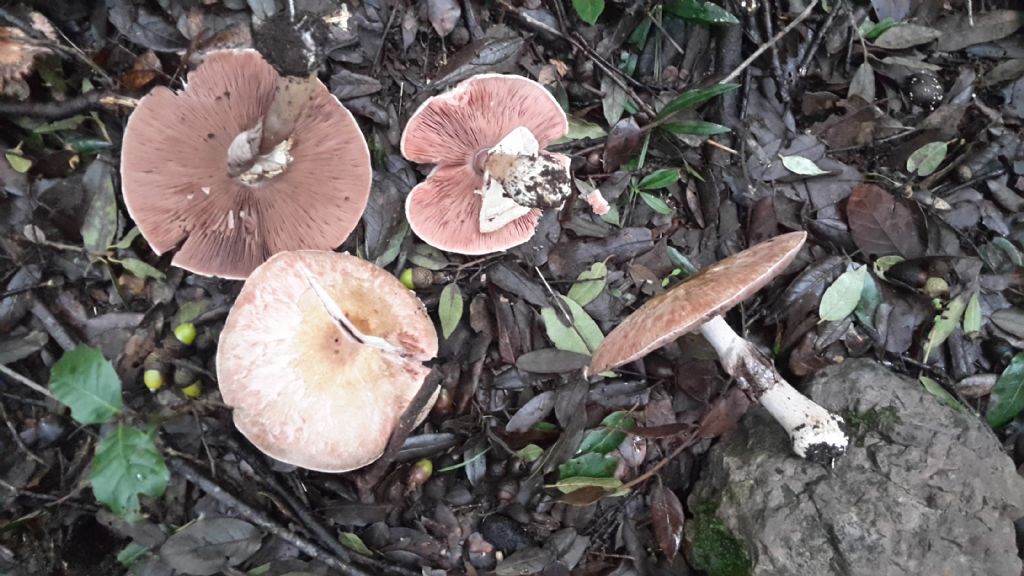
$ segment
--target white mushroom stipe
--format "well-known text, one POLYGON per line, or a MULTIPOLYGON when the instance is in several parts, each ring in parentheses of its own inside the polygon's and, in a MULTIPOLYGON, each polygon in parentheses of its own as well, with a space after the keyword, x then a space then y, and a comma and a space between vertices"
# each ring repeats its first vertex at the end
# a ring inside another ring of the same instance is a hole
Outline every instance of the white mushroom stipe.
POLYGON ((737 335, 721 316, 715 316, 699 327, 701 333, 716 351, 724 368, 735 377, 742 388, 756 398, 786 431, 790 438, 794 452, 803 458, 822 463, 830 463, 846 451, 849 439, 843 428, 844 424, 841 417, 828 411, 797 391, 779 374, 768 358, 755 349, 749 342, 737 335))

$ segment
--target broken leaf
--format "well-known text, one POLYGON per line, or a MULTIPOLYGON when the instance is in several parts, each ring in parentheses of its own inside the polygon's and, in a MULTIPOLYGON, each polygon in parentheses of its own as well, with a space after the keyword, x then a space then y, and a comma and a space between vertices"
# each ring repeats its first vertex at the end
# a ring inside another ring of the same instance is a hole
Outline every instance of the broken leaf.
POLYGON ((867 267, 862 265, 853 270, 849 270, 840 275, 824 293, 819 306, 819 315, 822 321, 836 321, 841 320, 853 313, 861 299, 867 273, 867 267))
POLYGON ((618 465, 618 459, 597 453, 588 453, 581 456, 576 457, 559 466, 559 478, 565 478, 580 477, 605 478, 613 476, 618 465))
POLYGON ((633 430, 636 426, 636 422, 627 412, 619 411, 608 415, 601 422, 602 428, 588 432, 581 443, 577 454, 593 453, 606 454, 616 449, 626 436, 625 430, 633 430))
POLYGON ((541 316, 544 323, 547 336, 557 349, 589 355, 599 346, 604 337, 596 323, 583 309, 580 305, 573 300, 558 296, 571 316, 568 326, 563 323, 558 313, 554 307, 546 307, 541 310, 541 316))
POLYGON ((622 482, 615 478, 572 477, 561 480, 555 484, 547 486, 552 488, 556 488, 564 494, 567 494, 583 488, 594 487, 611 490, 621 486, 622 482))
POLYGON ((986 417, 987 422, 994 428, 1000 427, 1010 422, 1024 409, 1024 352, 1020 352, 1015 355, 1010 363, 998 379, 990 397, 986 417))
POLYGON ((588 121, 569 116, 568 120, 569 130, 565 136, 553 143, 562 143, 584 139, 594 139, 602 137, 606 135, 606 131, 599 125, 588 121))
POLYGON ((463 296, 457 284, 453 282, 445 286, 441 293, 438 308, 438 313, 442 328, 442 335, 446 339, 450 336, 457 326, 463 314, 463 296))
POLYGON ((13 170, 21 174, 27 173, 32 166, 33 163, 31 159, 27 158, 17 149, 15 149, 6 151, 5 157, 13 170))
POLYGON ((568 292, 567 297, 575 301, 581 306, 585 306, 594 300, 603 292, 608 272, 607 267, 604 262, 596 262, 587 270, 579 274, 576 281, 568 292))
POLYGON ((372 556, 373 552, 369 549, 357 534, 350 532, 341 532, 339 535, 339 541, 344 547, 358 554, 365 556, 372 556))
POLYGON ((96 253, 104 251, 113 242, 117 229, 117 207, 111 172, 111 165, 101 159, 97 159, 90 164, 83 177, 83 186, 89 194, 89 204, 86 210, 81 230, 84 248, 89 251, 96 253))
POLYGON ((525 372, 541 374, 560 374, 582 369, 589 364, 590 356, 584 354, 551 348, 535 350, 519 356, 516 360, 516 367, 525 372))
POLYGON ((806 176, 815 176, 829 173, 822 170, 811 160, 807 158, 799 156, 786 156, 780 155, 784 167, 796 174, 806 176))
POLYGON ((139 278, 151 278, 161 280, 165 278, 164 273, 145 262, 132 258, 127 258, 120 260, 110 260, 119 264, 133 275, 139 278))
POLYGON ((907 160, 906 167, 907 171, 923 177, 930 175, 935 171, 945 158, 947 153, 947 142, 931 142, 921 147, 911 154, 907 160))
POLYGON ((585 22, 590 25, 594 25, 604 10, 605 5, 604 0, 572 0, 572 4, 578 16, 585 22))
POLYGON ((685 517, 681 504, 677 496, 663 485, 659 484, 651 491, 650 507, 652 523, 656 540, 663 554, 670 560, 674 558, 682 541, 685 517))
POLYGON ((934 324, 929 333, 924 355, 924 361, 927 361, 932 350, 944 343, 960 323, 963 314, 966 306, 963 293, 949 302, 941 314, 935 317, 934 324))

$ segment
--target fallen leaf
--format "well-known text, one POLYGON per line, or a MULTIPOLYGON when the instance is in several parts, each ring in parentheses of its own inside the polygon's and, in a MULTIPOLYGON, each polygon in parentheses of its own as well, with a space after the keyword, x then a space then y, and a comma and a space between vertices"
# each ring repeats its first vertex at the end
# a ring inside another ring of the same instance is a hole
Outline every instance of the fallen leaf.
POLYGON ((828 172, 822 170, 810 159, 799 156, 780 156, 783 166, 795 174, 806 176, 814 176, 828 174, 828 172))
POLYGON ((460 3, 456 0, 427 0, 428 16, 430 22, 435 31, 442 37, 448 36, 454 29, 458 23, 462 13, 460 3))
POLYGON ((948 303, 941 314, 935 317, 933 325, 929 333, 924 354, 924 361, 927 361, 930 356, 931 351, 944 343, 957 327, 959 325, 966 306, 963 293, 956 297, 948 303))
POLYGON ((931 378, 921 375, 919 380, 928 392, 942 403, 957 411, 962 411, 963 407, 956 398, 939 383, 931 378))
POLYGON ((572 0, 572 4, 578 16, 585 22, 590 25, 594 25, 604 10, 605 6, 604 0, 572 0))
POLYGON ((589 364, 590 356, 584 354, 552 348, 546 348, 529 352, 519 356, 516 360, 516 367, 523 371, 538 374, 559 374, 571 372, 582 369, 589 364))
POLYGON ((1005 425, 1014 419, 1024 408, 1024 351, 1015 355, 1010 363, 998 379, 990 397, 988 408, 986 412, 986 419, 990 426, 997 428, 1005 425))
POLYGON ((932 142, 922 146, 913 152, 908 158, 906 164, 907 171, 913 174, 923 177, 930 175, 935 171, 945 158, 947 154, 947 142, 932 142))
POLYGON ((225 567, 238 565, 257 552, 261 545, 261 535, 259 530, 253 525, 238 519, 225 517, 208 517, 197 520, 169 537, 160 549, 160 556, 167 564, 176 570, 191 575, 204 576, 221 572, 225 567))
POLYGON ((602 262, 597 262, 592 264, 589 270, 580 273, 576 281, 567 293, 567 297, 575 301, 581 306, 585 306, 594 300, 604 291, 605 283, 608 273, 607 266, 602 262))
POLYGON ((824 293, 819 306, 819 316, 822 321, 839 321, 853 313, 860 301, 867 276, 867 267, 862 265, 854 269, 846 271, 835 280, 824 293))
POLYGON ((681 503, 676 495, 670 490, 659 484, 651 491, 650 507, 651 517, 656 539, 663 554, 671 561, 677 553, 683 537, 684 523, 685 518, 681 503))
POLYGON ((956 10, 950 15, 938 21, 935 27, 944 34, 932 48, 940 52, 953 52, 973 45, 1000 39, 1011 35, 1024 25, 1024 12, 1011 10, 994 10, 973 14, 973 25, 965 10, 956 10))
POLYGON ((847 215, 850 228, 854 241, 867 257, 884 256, 898 254, 906 258, 916 258, 924 255, 924 244, 918 231, 917 222, 911 209, 895 198, 892 194, 873 184, 859 184, 853 189, 847 204, 847 215))
POLYGON ((526 432, 534 425, 543 420, 550 414, 554 407, 555 403, 555 394, 551 391, 547 391, 533 397, 514 414, 509 420, 505 428, 506 432, 513 433, 519 433, 526 432))
POLYGON ((441 293, 438 308, 438 313, 442 328, 442 335, 446 339, 450 336, 457 326, 463 314, 463 296, 457 284, 453 282, 445 286, 441 293))
POLYGON ((900 24, 884 31, 873 43, 880 48, 895 50, 904 49, 934 41, 943 35, 941 31, 924 26, 912 24, 900 24))

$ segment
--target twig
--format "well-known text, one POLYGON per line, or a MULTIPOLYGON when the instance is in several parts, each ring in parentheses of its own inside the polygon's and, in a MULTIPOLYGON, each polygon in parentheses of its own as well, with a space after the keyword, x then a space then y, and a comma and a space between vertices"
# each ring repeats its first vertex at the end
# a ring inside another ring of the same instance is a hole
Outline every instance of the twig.
POLYGON ((798 73, 800 77, 804 77, 808 72, 812 61, 820 48, 824 38, 834 22, 839 12, 845 11, 852 16, 852 12, 848 10, 844 10, 846 3, 838 3, 828 15, 822 24, 815 30, 810 43, 801 57, 798 69, 798 73))
POLYGON ((30 459, 34 460, 45 467, 48 467, 47 463, 40 457, 35 454, 25 445, 20 436, 13 423, 9 417, 2 402, 0 402, 0 415, 4 420, 6 425, 10 432, 15 443, 30 459))
POLYGON ((486 36, 477 19, 472 6, 472 0, 462 0, 463 10, 463 14, 471 40, 478 40, 486 36))
POLYGON ((57 342, 60 347, 66 351, 70 351, 76 347, 77 343, 60 322, 46 306, 38 298, 33 295, 30 307, 31 312, 42 324, 51 337, 57 342))
POLYGON ((197 486, 217 501, 235 510, 247 520, 287 542, 312 558, 318 560, 343 573, 358 576, 371 576, 370 574, 327 552, 312 542, 301 536, 294 533, 271 519, 262 512, 242 501, 205 476, 179 456, 170 453, 168 463, 172 470, 197 486))
POLYGON ((23 116, 28 116, 51 120, 63 118, 90 111, 105 109, 115 109, 120 107, 133 108, 137 105, 137 100, 127 97, 107 92, 92 92, 58 102, 16 102, 0 101, 0 115, 23 116))
POLYGON ((767 50, 779 41, 810 15, 815 7, 817 7, 819 0, 813 0, 793 21, 779 32, 767 42, 763 44, 732 72, 718 83, 723 84, 729 83, 736 79, 739 75, 767 50))
POLYGON ((46 388, 12 370, 5 365, 0 364, 0 373, 9 378, 52 400, 56 400, 52 393, 46 388))

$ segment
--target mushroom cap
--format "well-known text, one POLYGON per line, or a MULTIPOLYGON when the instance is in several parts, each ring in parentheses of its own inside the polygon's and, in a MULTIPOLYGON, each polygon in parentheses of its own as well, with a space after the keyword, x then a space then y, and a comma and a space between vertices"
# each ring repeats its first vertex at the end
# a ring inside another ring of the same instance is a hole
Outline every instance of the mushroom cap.
POLYGON ((232 308, 220 338, 216 359, 219 388, 225 403, 234 408, 233 417, 236 427, 260 450, 278 460, 311 470, 342 473, 367 465, 381 456, 398 421, 430 371, 420 363, 435 356, 438 344, 434 326, 416 295, 385 270, 351 255, 320 251, 295 251, 276 254, 251 273, 232 308), (357 330, 367 336, 374 336, 404 350, 405 358, 350 338, 331 315, 309 281, 309 273, 357 330))
POLYGON ((754 294, 786 269, 798 253, 807 236, 806 232, 801 231, 778 236, 731 256, 704 269, 694 276, 646 302, 606 336, 591 360, 590 373, 597 374, 631 362, 697 328, 711 318, 723 313, 754 294))
POLYGON ((290 152, 292 159, 282 173, 248 185, 227 174, 228 148, 239 133, 252 129, 270 111, 280 76, 254 50, 210 52, 200 67, 189 75, 187 88, 178 94, 164 87, 156 88, 143 98, 127 122, 122 148, 121 174, 126 208, 155 252, 159 254, 180 246, 171 263, 198 274, 241 279, 276 252, 303 249, 333 249, 344 241, 358 223, 367 202, 371 183, 370 158, 366 142, 354 118, 319 81, 295 125, 290 152))
POLYGON ((481 198, 476 192, 484 186, 483 174, 474 166, 478 154, 495 146, 508 134, 519 127, 527 127, 536 139, 541 149, 568 132, 568 118, 553 96, 539 83, 517 75, 483 74, 467 79, 448 92, 427 99, 410 118, 402 135, 401 146, 402 155, 413 162, 436 165, 436 169, 409 193, 406 203, 407 219, 415 234, 432 246, 451 252, 475 255, 504 250, 526 242, 532 237, 541 214, 540 209, 534 209, 492 233, 481 233, 479 229, 481 198))

